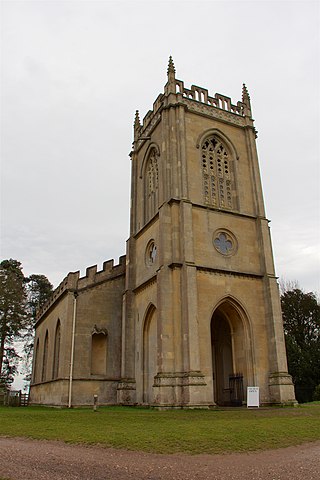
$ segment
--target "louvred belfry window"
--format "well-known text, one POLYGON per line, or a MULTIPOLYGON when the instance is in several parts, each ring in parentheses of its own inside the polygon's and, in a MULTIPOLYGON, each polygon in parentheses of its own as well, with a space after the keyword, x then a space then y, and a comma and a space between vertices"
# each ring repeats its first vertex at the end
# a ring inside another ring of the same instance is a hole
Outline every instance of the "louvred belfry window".
POLYGON ((231 163, 230 156, 226 147, 215 135, 206 139, 201 146, 201 154, 203 181, 203 186, 204 202, 209 205, 219 208, 228 209, 233 209, 232 186, 231 163))

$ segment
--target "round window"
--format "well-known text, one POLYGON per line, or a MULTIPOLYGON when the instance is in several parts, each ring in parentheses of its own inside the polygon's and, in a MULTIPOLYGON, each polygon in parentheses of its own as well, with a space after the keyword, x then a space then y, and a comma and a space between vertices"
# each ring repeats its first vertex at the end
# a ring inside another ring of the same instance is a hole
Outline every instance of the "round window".
POLYGON ((226 256, 230 256, 236 253, 237 247, 237 243, 236 239, 232 233, 225 230, 218 230, 214 233, 213 238, 213 244, 216 250, 221 254, 226 256))
POLYGON ((157 255, 157 247, 153 239, 148 244, 146 250, 146 264, 149 266, 153 265, 155 263, 157 255))

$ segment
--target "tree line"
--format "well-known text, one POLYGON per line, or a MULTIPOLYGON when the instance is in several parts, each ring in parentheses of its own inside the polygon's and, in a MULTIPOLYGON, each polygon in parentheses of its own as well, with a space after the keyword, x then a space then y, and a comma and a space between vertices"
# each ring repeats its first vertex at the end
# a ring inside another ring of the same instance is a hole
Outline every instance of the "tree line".
POLYGON ((8 388, 13 383, 15 375, 18 373, 18 365, 22 359, 27 382, 30 378, 33 347, 34 329, 37 309, 42 307, 50 297, 53 291, 53 287, 45 275, 33 274, 27 277, 23 273, 21 262, 13 259, 3 260, 0 264, 0 386, 8 388))
MULTIPOLYGON (((25 277, 23 273, 21 263, 16 260, 10 259, 1 261, 0 268, 0 382, 7 387, 12 383, 18 370, 18 365, 21 355, 17 347, 17 342, 22 342, 26 379, 30 380, 34 333, 37 310, 45 304, 53 292, 53 287, 46 276, 35 274, 25 277)), ((281 303, 289 372, 292 376, 295 387, 296 398, 301 403, 315 399, 320 400, 320 304, 314 292, 305 293, 296 283, 281 284, 281 303)))
POLYGON ((299 288, 297 284, 289 284, 286 288, 282 289, 281 300, 282 313, 288 364, 288 371, 292 376, 295 387, 296 400, 301 403, 313 400, 320 400, 320 305, 318 300, 316 294, 312 292, 306 293, 299 288))

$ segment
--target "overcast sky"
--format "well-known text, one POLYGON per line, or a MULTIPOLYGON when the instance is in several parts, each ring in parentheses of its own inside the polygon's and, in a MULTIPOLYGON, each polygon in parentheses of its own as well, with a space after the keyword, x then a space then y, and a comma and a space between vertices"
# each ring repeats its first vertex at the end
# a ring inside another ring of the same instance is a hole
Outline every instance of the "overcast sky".
POLYGON ((267 215, 270 219, 277 275, 288 280, 297 280, 305 291, 320 291, 319 278, 320 257, 319 156, 320 15, 318 1, 103 1, 1 1, 1 258, 13 258, 22 262, 25 274, 44 273, 56 287, 70 270, 84 273, 87 266, 97 264, 100 270, 103 261, 123 255, 129 230, 130 151, 135 110, 139 109, 142 119, 164 87, 169 54, 173 56, 177 76, 188 87, 194 84, 207 88, 212 96, 217 92, 230 96, 235 104, 241 97, 242 82, 246 82, 251 98, 255 125, 259 133, 257 141, 267 215))

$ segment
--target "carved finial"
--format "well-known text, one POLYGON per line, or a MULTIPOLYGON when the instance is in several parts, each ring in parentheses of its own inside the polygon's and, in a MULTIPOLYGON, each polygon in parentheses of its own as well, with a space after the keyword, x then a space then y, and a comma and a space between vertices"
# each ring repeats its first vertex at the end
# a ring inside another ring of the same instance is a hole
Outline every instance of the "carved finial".
POLYGON ((134 122, 134 141, 138 140, 141 129, 141 125, 139 116, 139 112, 140 111, 136 110, 134 122))
POLYGON ((171 55, 169 58, 168 68, 167 73, 170 81, 170 76, 172 75, 174 79, 175 77, 175 68, 172 57, 171 55))
POLYGON ((134 124, 134 128, 136 129, 141 127, 141 125, 139 115, 139 110, 136 110, 134 124))
POLYGON ((242 94, 242 102, 246 104, 248 99, 250 104, 250 98, 247 87, 246 87, 245 83, 243 83, 242 94))
POLYGON ((165 93, 168 94, 172 93, 176 93, 176 88, 175 69, 174 65, 171 55, 169 58, 168 68, 167 71, 168 79, 167 83, 165 87, 165 93))
POLYGON ((248 90, 245 84, 243 84, 242 93, 242 102, 245 106, 244 108, 244 112, 245 116, 247 116, 251 117, 251 107, 250 96, 248 92, 248 90))

